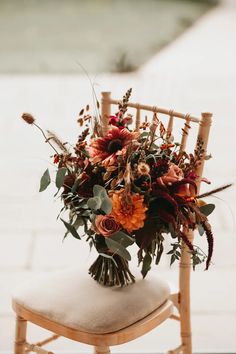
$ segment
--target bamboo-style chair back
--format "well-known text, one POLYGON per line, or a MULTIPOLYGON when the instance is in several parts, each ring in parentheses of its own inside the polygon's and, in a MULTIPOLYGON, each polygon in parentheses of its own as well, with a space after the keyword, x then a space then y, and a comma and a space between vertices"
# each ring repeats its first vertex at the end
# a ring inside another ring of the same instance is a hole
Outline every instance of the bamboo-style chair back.
MULTIPOLYGON (((201 177, 203 172, 205 156, 207 151, 207 147, 212 117, 212 113, 202 113, 200 118, 193 117, 192 115, 180 113, 173 110, 169 110, 158 107, 129 102, 127 106, 136 110, 135 123, 136 129, 139 129, 139 127, 142 122, 141 113, 146 112, 150 112, 163 114, 167 119, 166 130, 169 137, 172 133, 176 120, 183 120, 182 135, 180 143, 180 149, 184 152, 192 123, 198 125, 198 132, 196 136, 196 144, 200 139, 202 142, 202 148, 204 151, 201 163, 197 168, 195 172, 199 176, 197 184, 198 192, 200 191, 201 177)), ((191 326, 190 305, 190 285, 191 263, 191 255, 184 244, 182 251, 179 267, 179 292, 171 295, 171 299, 179 312, 179 316, 172 316, 172 318, 180 321, 182 344, 174 350, 169 352, 173 354, 183 352, 183 354, 192 354, 191 326)), ((110 92, 102 92, 102 113, 102 125, 103 133, 106 133, 108 129, 108 118, 111 114, 111 108, 114 104, 116 107, 119 103, 119 100, 113 99, 110 92)), ((188 237, 190 241, 193 241, 193 232, 188 230, 188 237)))

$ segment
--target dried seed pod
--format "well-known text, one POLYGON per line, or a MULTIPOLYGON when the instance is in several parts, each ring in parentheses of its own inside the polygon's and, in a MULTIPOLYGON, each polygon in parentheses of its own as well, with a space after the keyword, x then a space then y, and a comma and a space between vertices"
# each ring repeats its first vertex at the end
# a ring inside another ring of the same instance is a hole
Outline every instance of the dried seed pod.
POLYGON ((35 122, 35 118, 29 113, 23 113, 21 117, 26 123, 31 125, 35 122))

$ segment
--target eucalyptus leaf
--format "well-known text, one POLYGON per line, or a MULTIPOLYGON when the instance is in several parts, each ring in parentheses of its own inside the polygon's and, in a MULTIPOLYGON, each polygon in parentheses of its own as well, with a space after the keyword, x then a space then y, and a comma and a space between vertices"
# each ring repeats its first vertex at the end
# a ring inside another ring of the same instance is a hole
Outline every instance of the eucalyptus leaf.
POLYGON ((198 231, 201 237, 203 235, 205 231, 202 225, 200 223, 198 226, 198 231))
POLYGON ((58 170, 56 176, 56 186, 59 190, 63 185, 64 181, 67 170, 68 169, 64 167, 59 169, 58 170))
POLYGON ((73 227, 77 230, 79 227, 84 225, 84 221, 82 217, 77 217, 74 223, 73 222, 73 227))
POLYGON ((122 245, 122 246, 126 248, 127 247, 133 244, 135 240, 131 237, 125 233, 121 231, 120 231, 116 233, 111 236, 110 235, 110 240, 111 239, 117 242, 122 245))
POLYGON ((103 199, 101 204, 100 209, 104 211, 106 214, 110 214, 112 210, 112 203, 110 198, 107 197, 103 199))
POLYGON ((39 192, 41 192, 45 190, 49 185, 51 182, 50 173, 49 175, 49 171, 47 168, 46 170, 42 176, 40 182, 40 187, 39 192))
POLYGON ((93 189, 93 193, 95 197, 99 197, 103 199, 103 198, 107 198, 107 193, 105 188, 99 185, 94 185, 93 189))
POLYGON ((76 238, 77 239, 81 239, 74 226, 71 224, 67 222, 61 218, 60 219, 63 223, 68 231, 69 232, 73 235, 72 236, 76 238))
POLYGON ((71 192, 72 194, 76 192, 77 189, 80 182, 80 180, 78 179, 76 180, 75 181, 71 189, 71 192))
POLYGON ((123 258, 127 260, 131 260, 131 256, 129 252, 127 251, 125 247, 124 247, 119 243, 115 241, 110 238, 106 238, 105 241, 108 248, 115 254, 117 254, 123 258))
POLYGON ((210 215, 214 210, 215 209, 215 205, 213 204, 208 204, 204 205, 200 207, 200 211, 206 216, 210 215))
POLYGON ((92 213, 91 212, 90 219, 91 223, 94 225, 95 225, 96 215, 92 213))
POLYGON ((149 132, 142 132, 140 135, 140 137, 141 139, 148 136, 149 134, 149 132))
POLYGON ((154 143, 152 143, 150 147, 150 150, 156 150, 160 147, 158 146, 154 143))
POLYGON ((102 202, 101 198, 97 197, 99 196, 94 196, 96 197, 89 198, 87 202, 88 207, 93 210, 96 210, 101 208, 102 202))

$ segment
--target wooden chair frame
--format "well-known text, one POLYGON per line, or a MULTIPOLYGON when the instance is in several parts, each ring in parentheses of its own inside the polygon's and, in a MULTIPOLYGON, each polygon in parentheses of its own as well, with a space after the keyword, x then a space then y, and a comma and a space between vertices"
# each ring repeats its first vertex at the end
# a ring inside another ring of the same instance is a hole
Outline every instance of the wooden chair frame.
MULTIPOLYGON (((32 351, 38 354, 54 354, 42 348, 42 346, 62 336, 76 341, 94 346, 96 354, 106 354, 110 353, 109 347, 115 345, 125 343, 141 336, 159 325, 164 321, 169 318, 180 322, 180 327, 181 343, 179 347, 168 352, 168 354, 176 354, 180 353, 187 354, 192 354, 191 318, 190 313, 190 286, 191 264, 191 256, 186 246, 183 246, 179 268, 179 292, 171 295, 169 300, 156 310, 141 320, 128 327, 112 333, 104 334, 94 334, 81 331, 66 327, 60 324, 45 318, 27 309, 13 301, 13 308, 16 314, 15 354, 23 354, 32 351), (43 341, 35 344, 28 343, 26 339, 27 321, 31 322, 39 326, 51 331, 55 334, 43 341), (176 308, 179 314, 178 316, 173 314, 173 306, 176 308)), ((174 117, 184 120, 184 127, 180 147, 183 151, 186 145, 190 124, 195 123, 199 125, 197 139, 201 139, 205 153, 204 154, 201 162, 196 171, 196 173, 201 178, 204 165, 204 159, 206 152, 212 117, 212 113, 202 113, 201 119, 194 117, 189 114, 184 114, 162 108, 133 103, 129 102, 127 106, 136 109, 136 130, 140 125, 140 111, 147 111, 155 113, 160 113, 169 116, 167 131, 170 135, 173 128, 174 117)), ((102 122, 102 128, 104 135, 108 129, 108 118, 111 113, 111 105, 119 105, 119 101, 111 98, 109 92, 102 92, 102 102, 101 106, 102 122)), ((193 241, 193 231, 188 231, 188 240, 193 241)), ((199 192, 200 186, 200 178, 197 185, 199 192)))

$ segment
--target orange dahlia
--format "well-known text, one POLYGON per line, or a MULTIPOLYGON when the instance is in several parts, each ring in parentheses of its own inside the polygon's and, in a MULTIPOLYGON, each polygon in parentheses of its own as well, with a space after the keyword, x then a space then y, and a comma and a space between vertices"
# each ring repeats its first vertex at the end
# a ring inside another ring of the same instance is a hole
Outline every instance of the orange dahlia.
POLYGON ((137 132, 130 132, 127 128, 121 129, 117 127, 113 127, 104 137, 97 138, 92 140, 88 148, 89 153, 91 158, 90 159, 92 163, 95 163, 103 161, 104 166, 108 163, 115 161, 115 157, 118 155, 123 155, 126 151, 127 147, 133 139, 137 138, 137 132))
POLYGON ((121 224, 123 228, 130 232, 142 228, 144 225, 144 221, 146 217, 145 213, 147 209, 145 205, 143 196, 139 195, 138 193, 129 195, 127 199, 123 188, 113 194, 112 199, 112 214, 117 222, 121 224))

